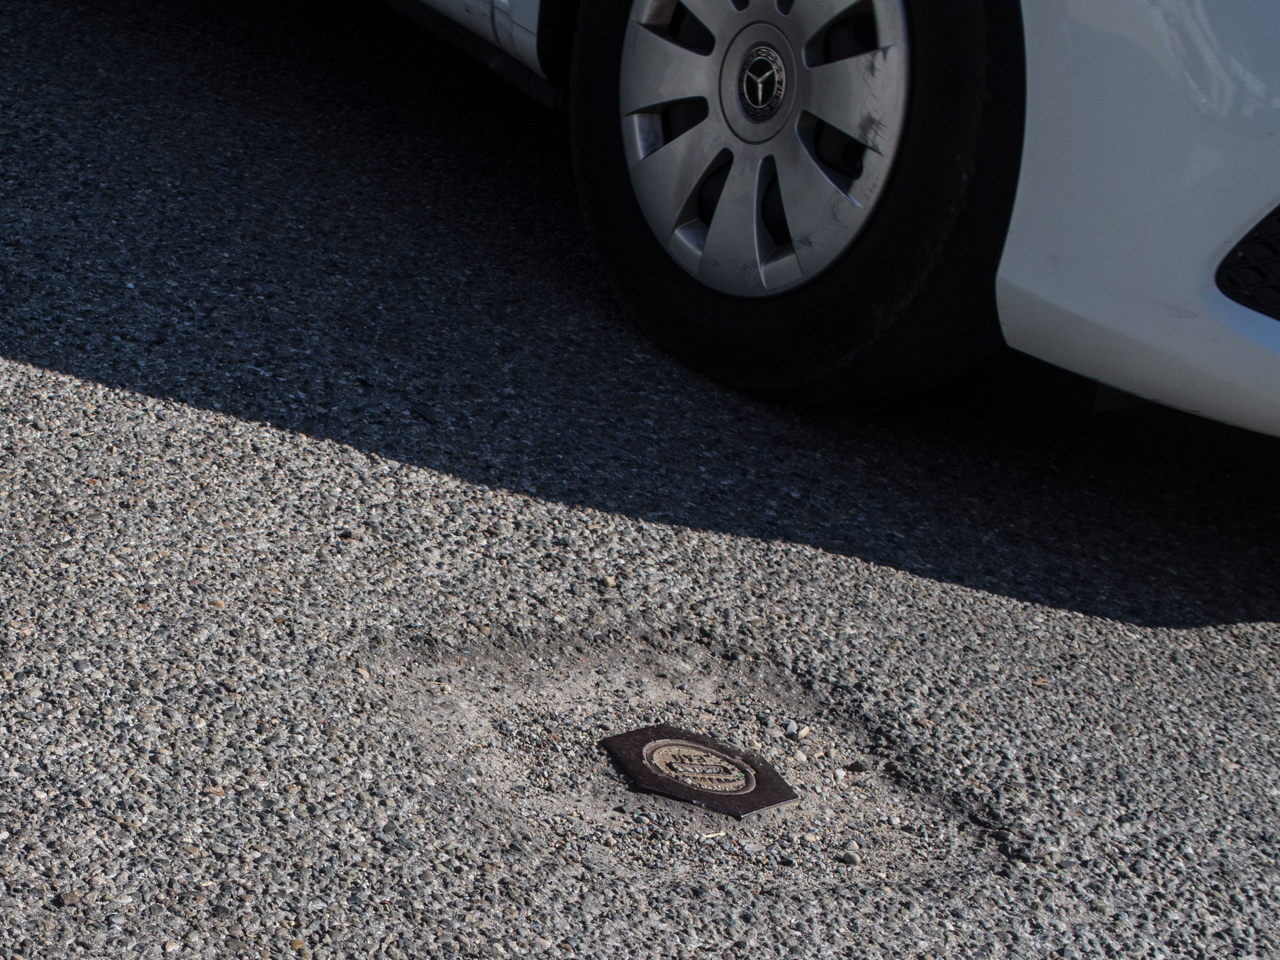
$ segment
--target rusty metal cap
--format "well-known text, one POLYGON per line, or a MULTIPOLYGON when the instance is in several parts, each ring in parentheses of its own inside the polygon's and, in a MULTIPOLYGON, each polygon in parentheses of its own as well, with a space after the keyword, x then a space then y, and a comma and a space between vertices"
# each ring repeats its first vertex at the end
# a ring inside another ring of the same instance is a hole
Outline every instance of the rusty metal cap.
POLYGON ((661 724, 628 732, 601 740, 599 745, 610 753, 638 789, 673 797, 739 818, 798 800, 798 795, 763 758, 700 734, 661 724))

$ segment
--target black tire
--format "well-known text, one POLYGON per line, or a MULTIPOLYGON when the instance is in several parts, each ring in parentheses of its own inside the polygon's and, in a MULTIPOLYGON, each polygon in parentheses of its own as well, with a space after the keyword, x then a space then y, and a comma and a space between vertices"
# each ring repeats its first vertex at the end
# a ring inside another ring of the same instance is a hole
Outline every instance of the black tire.
POLYGON ((1012 208, 1021 153, 1025 81, 1021 21, 1018 0, 905 0, 911 51, 909 104, 895 168, 871 219, 843 257, 810 284, 769 298, 738 298, 709 289, 679 267, 651 233, 633 192, 623 147, 618 105, 621 55, 631 0, 592 0, 581 5, 574 44, 569 104, 575 169, 585 217, 604 266, 635 322, 662 347, 703 373, 734 386, 798 401, 885 395, 929 386, 971 367, 1001 345, 995 302, 995 276, 1012 208))

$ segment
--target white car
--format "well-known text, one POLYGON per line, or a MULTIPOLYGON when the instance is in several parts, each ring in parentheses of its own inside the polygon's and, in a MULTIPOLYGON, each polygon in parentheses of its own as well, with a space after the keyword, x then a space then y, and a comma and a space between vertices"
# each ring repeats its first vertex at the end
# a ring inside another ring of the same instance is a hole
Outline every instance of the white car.
POLYGON ((548 102, 567 98, 582 204, 603 261, 637 322, 657 341, 695 367, 743 388, 801 399, 901 391, 934 382, 971 365, 1004 341, 1017 349, 1129 393, 1252 429, 1280 435, 1280 1, 1267 0, 391 0, 407 12, 425 15, 464 46, 481 40, 488 63, 548 102))

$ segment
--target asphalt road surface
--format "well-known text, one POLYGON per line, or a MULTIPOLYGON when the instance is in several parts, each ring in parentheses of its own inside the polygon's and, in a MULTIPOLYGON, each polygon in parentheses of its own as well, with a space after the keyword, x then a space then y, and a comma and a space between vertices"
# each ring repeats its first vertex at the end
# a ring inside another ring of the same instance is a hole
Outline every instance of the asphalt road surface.
POLYGON ((631 330, 600 276, 577 215, 562 123, 422 32, 371 4, 259 0, 5 0, 0 26, 0 957, 353 957, 1275 957, 1280 950, 1278 655, 1280 634, 1280 443, 1151 406, 1092 416, 1083 383, 1008 357, 942 394, 885 409, 818 413, 781 409, 717 387, 658 354, 631 330), (631 791, 596 740, 658 719, 715 735, 771 757, 802 801, 741 822, 631 791))

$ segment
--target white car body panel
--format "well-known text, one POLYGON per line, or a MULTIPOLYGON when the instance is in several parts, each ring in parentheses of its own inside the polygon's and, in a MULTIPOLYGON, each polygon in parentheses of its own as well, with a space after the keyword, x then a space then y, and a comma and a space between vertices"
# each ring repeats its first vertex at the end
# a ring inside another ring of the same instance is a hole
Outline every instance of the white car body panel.
POLYGON ((540 0, 493 0, 493 14, 494 28, 500 45, 506 52, 541 76, 545 76, 538 61, 537 44, 538 19, 540 10, 540 0))
POLYGON ((424 4, 444 14, 501 49, 540 76, 546 78, 538 61, 537 38, 540 0, 419 0, 424 4))
POLYGON ((439 11, 491 43, 498 44, 498 37, 494 29, 494 14, 492 0, 422 0, 426 5, 439 11))
MULTIPOLYGON (((1019 350, 1133 394, 1258 431, 1280 435, 1280 322, 1226 299, 1214 282, 1219 263, 1244 236, 1280 203, 1280 0, 1022 0, 1028 76, 1026 137, 1017 200, 996 287, 1005 340, 1019 350)), ((542 76, 536 45, 540 0, 423 0, 497 45, 542 76)))
POLYGON ((1280 202, 1280 3, 1275 0, 1023 0, 1028 76, 1027 132, 1017 201, 997 285, 1005 339, 1015 348, 1134 394, 1240 426, 1280 436, 1280 322, 1230 301, 1215 286, 1216 269, 1230 250, 1280 202))

